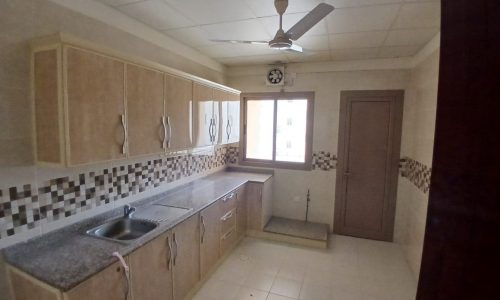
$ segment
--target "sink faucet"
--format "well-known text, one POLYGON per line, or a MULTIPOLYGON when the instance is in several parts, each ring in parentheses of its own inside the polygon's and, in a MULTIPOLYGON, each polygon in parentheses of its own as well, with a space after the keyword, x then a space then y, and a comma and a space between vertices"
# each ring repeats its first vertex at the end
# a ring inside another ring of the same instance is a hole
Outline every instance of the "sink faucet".
POLYGON ((124 217, 126 218, 130 218, 132 215, 136 210, 136 208, 131 206, 127 204, 127 205, 124 206, 124 217))

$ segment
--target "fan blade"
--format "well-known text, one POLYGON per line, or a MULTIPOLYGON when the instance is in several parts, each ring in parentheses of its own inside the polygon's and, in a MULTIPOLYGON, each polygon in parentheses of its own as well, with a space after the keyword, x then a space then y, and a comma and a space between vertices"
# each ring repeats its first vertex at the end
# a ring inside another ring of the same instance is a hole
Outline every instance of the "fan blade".
POLYGON ((256 41, 238 40, 226 40, 214 39, 210 39, 210 41, 215 42, 219 42, 237 44, 251 44, 264 45, 268 45, 268 42, 266 41, 256 41))
POLYGON ((321 3, 317 6, 286 32, 286 35, 292 40, 297 40, 305 33, 313 27, 331 12, 334 10, 334 7, 325 3, 321 3))
POLYGON ((286 49, 285 50, 285 51, 293 53, 303 53, 303 48, 301 46, 294 44, 292 44, 290 48, 286 49))

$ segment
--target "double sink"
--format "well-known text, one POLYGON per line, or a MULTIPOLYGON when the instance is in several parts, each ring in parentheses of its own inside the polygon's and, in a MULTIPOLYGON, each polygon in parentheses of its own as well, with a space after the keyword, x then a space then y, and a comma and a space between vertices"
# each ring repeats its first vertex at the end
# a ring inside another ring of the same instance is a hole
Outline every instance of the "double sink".
POLYGON ((99 238, 119 242, 129 242, 139 238, 156 228, 161 222, 172 221, 181 217, 190 211, 192 209, 181 207, 168 206, 159 204, 155 204, 141 208, 137 208, 126 205, 124 207, 124 212, 123 216, 106 222, 96 227, 90 229, 86 231, 88 235, 99 238))

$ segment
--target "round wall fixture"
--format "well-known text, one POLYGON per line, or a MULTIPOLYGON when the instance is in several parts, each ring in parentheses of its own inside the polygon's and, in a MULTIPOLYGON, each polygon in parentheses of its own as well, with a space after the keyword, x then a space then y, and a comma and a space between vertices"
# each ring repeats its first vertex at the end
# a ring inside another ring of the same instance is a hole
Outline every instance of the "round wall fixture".
POLYGON ((278 68, 274 68, 269 71, 267 77, 269 83, 275 85, 277 85, 282 84, 283 76, 284 75, 282 70, 278 68))

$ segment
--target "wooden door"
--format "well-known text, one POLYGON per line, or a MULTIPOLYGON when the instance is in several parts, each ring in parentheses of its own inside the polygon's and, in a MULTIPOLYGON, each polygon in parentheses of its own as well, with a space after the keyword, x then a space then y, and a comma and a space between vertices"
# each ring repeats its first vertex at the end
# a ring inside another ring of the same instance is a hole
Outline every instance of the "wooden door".
POLYGON ((167 149, 172 150, 182 150, 192 147, 193 136, 193 132, 192 128, 193 124, 193 114, 192 110, 193 94, 193 85, 192 81, 171 75, 167 74, 165 76, 165 96, 166 114, 168 127, 168 138, 167 149))
POLYGON ((219 200, 200 213, 200 272, 202 278, 207 275, 210 270, 217 262, 219 258, 220 246, 219 239, 220 241, 220 222, 219 220, 221 215, 220 202, 219 200))
POLYGON ((127 81, 126 88, 128 132, 128 139, 129 155, 134 156, 159 153, 164 151, 164 147, 163 142, 166 137, 166 131, 163 126, 164 108, 164 89, 163 74, 159 72, 134 65, 128 64, 126 75, 127 81))
POLYGON ((184 299, 200 279, 200 239, 199 216, 200 215, 196 214, 175 227, 173 230, 172 240, 173 238, 174 256, 173 263, 174 267, 173 280, 174 284, 173 288, 175 300, 179 300, 184 299))
POLYGON ((339 137, 339 162, 337 172, 337 190, 335 208, 335 229, 336 233, 374 239, 392 241, 393 231, 401 135, 403 91, 347 91, 341 93, 341 103, 339 137))
MULTIPOLYGON (((125 300, 128 292, 127 282, 123 268, 118 261, 102 271, 86 280, 67 292, 63 295, 65 300, 121 300, 125 300)), ((127 262, 129 258, 125 258, 127 262)))
POLYGON ((202 85, 197 83, 193 83, 193 108, 195 119, 194 117, 195 138, 196 136, 195 146, 207 146, 213 143, 214 130, 213 107, 213 89, 207 86, 202 85))
POLYGON ((152 241, 142 246, 134 252, 129 255, 129 259, 131 276, 131 287, 132 299, 137 300, 170 300, 173 298, 172 265, 172 235, 170 231, 161 235, 152 241))
POLYGON ((66 91, 69 146, 69 164, 74 165, 125 158, 126 142, 124 118, 125 114, 124 95, 124 63, 95 53, 66 46, 65 50, 66 64, 66 91))
POLYGON ((227 101, 228 104, 227 117, 229 128, 227 135, 228 136, 227 143, 234 143, 239 142, 240 136, 240 102, 239 95, 231 93, 226 93, 227 101))

